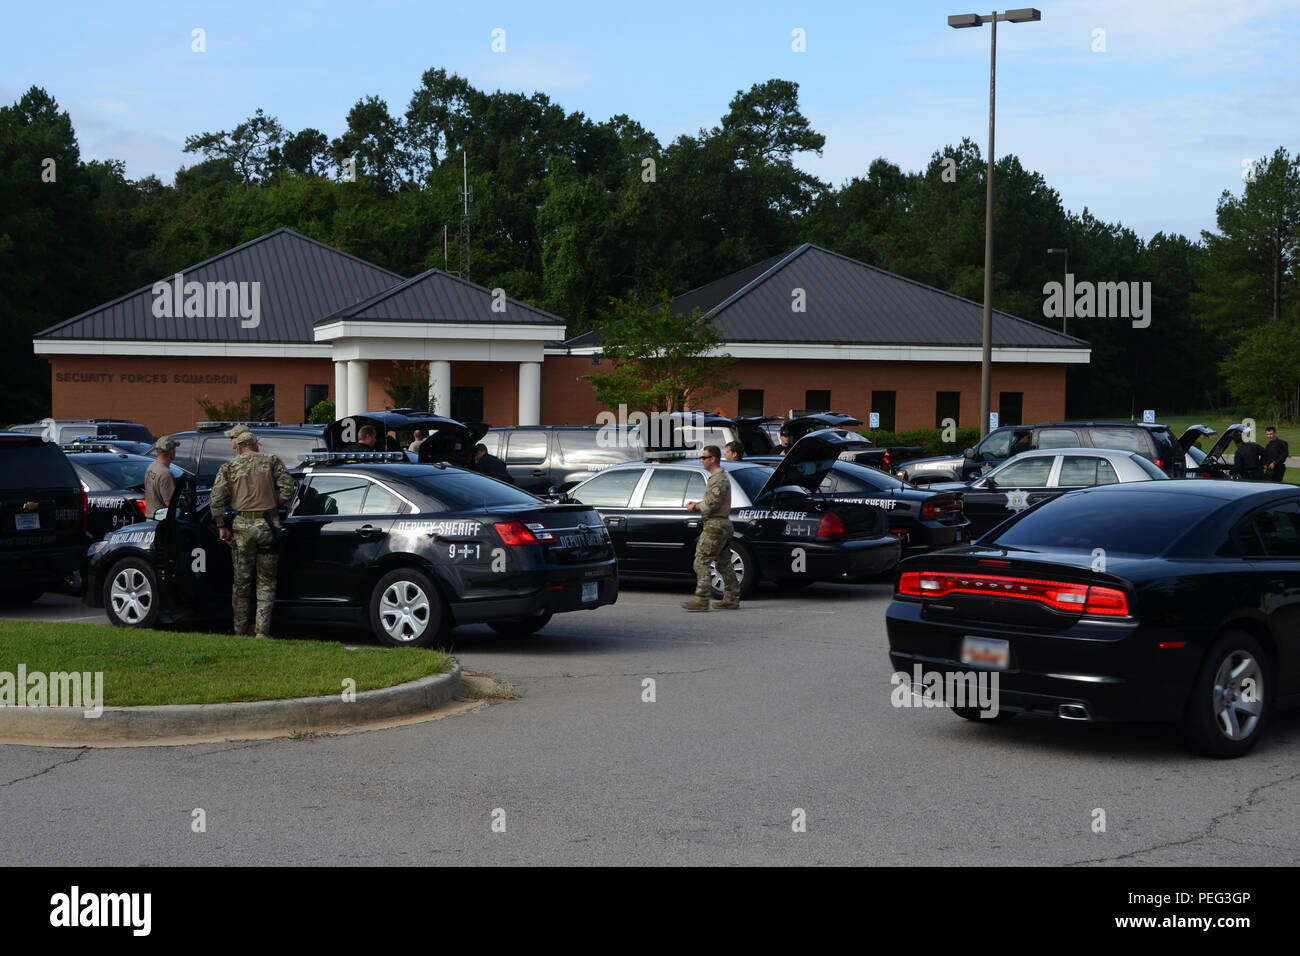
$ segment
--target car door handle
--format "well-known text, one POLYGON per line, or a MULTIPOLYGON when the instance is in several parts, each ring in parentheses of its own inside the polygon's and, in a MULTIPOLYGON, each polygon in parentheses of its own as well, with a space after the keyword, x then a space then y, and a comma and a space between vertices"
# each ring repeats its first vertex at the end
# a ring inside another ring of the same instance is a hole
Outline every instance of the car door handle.
POLYGON ((612 516, 605 519, 606 524, 610 526, 617 526, 624 523, 624 518, 620 516, 612 516))
POLYGON ((543 470, 539 469, 534 469, 530 472, 532 477, 545 477, 547 473, 543 470))
POLYGON ((692 520, 687 522, 686 527, 694 529, 700 526, 700 520, 692 520))
POLYGON ((353 530, 353 534, 364 539, 371 539, 381 537, 385 534, 384 530, 369 524, 367 524, 353 530))

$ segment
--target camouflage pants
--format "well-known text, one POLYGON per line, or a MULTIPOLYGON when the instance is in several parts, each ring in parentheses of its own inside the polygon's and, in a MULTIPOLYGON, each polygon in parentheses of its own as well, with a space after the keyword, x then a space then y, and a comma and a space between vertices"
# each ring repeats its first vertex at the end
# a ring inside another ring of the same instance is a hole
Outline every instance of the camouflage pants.
POLYGON ((240 515, 233 520, 233 566, 232 599, 235 631, 238 635, 252 633, 250 626, 250 607, 255 587, 256 593, 256 634, 269 634, 277 583, 278 555, 269 550, 273 542, 272 532, 264 518, 240 515))
POLYGON ((710 565, 715 564, 723 580, 724 600, 731 601, 738 600, 739 583, 731 562, 732 553, 729 546, 733 533, 732 523, 728 519, 714 518, 705 520, 703 529, 697 543, 693 568, 697 577, 695 596, 708 600, 710 593, 710 565))

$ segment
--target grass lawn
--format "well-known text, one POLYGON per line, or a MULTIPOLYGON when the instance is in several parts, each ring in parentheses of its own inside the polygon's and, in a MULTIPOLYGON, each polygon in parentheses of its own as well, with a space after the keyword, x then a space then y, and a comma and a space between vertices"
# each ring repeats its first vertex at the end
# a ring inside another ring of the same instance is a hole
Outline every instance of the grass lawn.
POLYGON ((394 685, 451 670, 452 659, 442 651, 413 648, 362 647, 351 651, 342 643, 275 639, 269 640, 200 633, 112 628, 90 624, 0 621, 0 670, 16 674, 20 662, 29 672, 103 672, 104 706, 215 703, 342 694, 345 679, 352 678, 357 692, 394 685))

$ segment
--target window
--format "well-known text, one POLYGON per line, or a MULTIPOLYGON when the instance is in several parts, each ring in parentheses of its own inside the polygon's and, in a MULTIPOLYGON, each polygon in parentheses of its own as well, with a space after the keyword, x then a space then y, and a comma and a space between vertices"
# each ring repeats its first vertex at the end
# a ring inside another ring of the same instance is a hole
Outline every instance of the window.
POLYGON ((1047 487, 1048 477, 1055 459, 1051 455, 1013 461, 991 475, 998 488, 1037 487, 1047 487))
POLYGON ((627 507, 632 493, 643 474, 642 469, 630 468, 613 471, 608 471, 596 476, 577 488, 572 496, 576 502, 597 507, 607 507, 616 508, 627 507))
POLYGON ((804 408, 808 413, 825 412, 830 412, 830 390, 806 390, 804 408))
POLYGON ((1079 447, 1080 443, 1079 437, 1073 429, 1057 428, 1046 428, 1040 430, 1038 438, 1038 448, 1056 448, 1079 447))
POLYGON ((500 448, 504 432, 492 430, 482 436, 479 441, 485 446, 488 454, 498 457, 500 456, 500 448))
POLYGON ((295 468, 300 464, 299 456, 316 451, 324 451, 324 438, 311 435, 285 435, 263 434, 258 436, 259 450, 263 453, 278 456, 286 468, 295 468))
POLYGON ((763 389, 741 389, 738 394, 737 413, 738 417, 763 416, 763 389))
POLYGON ((539 429, 516 430, 508 436, 506 462, 513 464, 540 464, 545 460, 548 448, 547 433, 539 429))
POLYGON ((302 421, 308 422, 311 410, 322 401, 328 401, 329 395, 329 385, 306 385, 304 391, 304 413, 302 421))
POLYGON ((1118 479, 1113 467, 1106 459, 1095 456, 1064 456, 1058 482, 1059 487, 1087 487, 1106 484, 1117 483, 1118 479))
POLYGON ((564 467, 618 464, 640 457, 626 447, 601 446, 602 440, 609 444, 621 436, 606 434, 602 437, 600 428, 574 428, 572 429, 558 429, 553 433, 564 467))
POLYGON ((705 492, 706 484, 704 477, 695 471, 690 474, 684 496, 684 501, 697 501, 702 500, 705 492))
POLYGON ((300 497, 294 511, 295 516, 354 516, 362 513, 362 503, 370 483, 365 478, 358 476, 313 476, 300 497))
POLYGON ((456 469, 446 469, 403 479, 426 495, 426 500, 420 503, 420 512, 485 510, 495 506, 534 507, 541 503, 539 498, 515 487, 480 474, 456 469))
POLYGON ((1293 502, 1271 508, 1257 515, 1253 521, 1255 530, 1262 541, 1267 556, 1273 558, 1289 558, 1300 557, 1300 507, 1293 502))
POLYGON ((364 502, 362 513, 368 515, 390 515, 403 513, 405 509, 403 502, 395 495, 380 485, 372 483, 364 502))
POLYGON ((451 410, 450 417, 458 421, 482 421, 484 416, 484 388, 477 386, 451 386, 451 410))
POLYGON ((893 432, 895 424, 896 393, 892 391, 872 391, 871 396, 871 407, 868 411, 878 413, 880 417, 880 429, 893 432))
POLYGON ((1018 425, 1023 423, 1023 392, 1000 392, 999 397, 999 425, 1018 425))
POLYGON ((275 421, 275 384, 251 384, 250 389, 250 399, 249 403, 250 415, 250 420, 257 421, 275 421))
POLYGON ((1108 554, 1156 555, 1164 553, 1174 542, 1188 534, 1195 535, 1197 527, 1207 516, 1211 507, 1205 498, 1193 495, 1163 495, 1159 507, 1152 507, 1152 498, 1137 491, 1115 489, 1105 494, 1065 495, 1054 500, 1049 507, 1030 510, 1003 530, 991 532, 987 539, 1005 547, 1023 549, 1078 550, 1086 554, 1099 546, 1108 554))
POLYGON ((660 468, 653 471, 642 501, 643 508, 683 508, 685 504, 685 493, 691 472, 684 469, 670 469, 660 468))
POLYGON ((942 428, 945 419, 950 419, 960 426, 960 403, 961 393, 957 391, 938 391, 936 395, 936 428, 942 428))
POLYGON ((978 446, 977 460, 986 461, 1000 460, 1008 457, 1012 436, 1012 429, 993 431, 978 446))
POLYGON ((177 446, 173 463, 177 466, 191 473, 195 473, 196 465, 196 441, 193 435, 176 438, 177 446))
POLYGON ((1149 447, 1141 430, 1136 428, 1093 427, 1090 431, 1091 443, 1093 447, 1107 449, 1137 452, 1143 454, 1149 454, 1149 447))

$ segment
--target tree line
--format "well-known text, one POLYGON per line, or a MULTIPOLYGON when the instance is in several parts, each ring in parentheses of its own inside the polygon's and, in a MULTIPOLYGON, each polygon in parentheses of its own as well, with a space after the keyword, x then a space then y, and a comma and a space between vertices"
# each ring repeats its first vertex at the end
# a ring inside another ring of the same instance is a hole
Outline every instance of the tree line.
MULTIPOLYGON (((82 161, 71 119, 45 90, 34 86, 0 116, 0 325, 6 341, 0 372, 11 386, 4 417, 15 420, 49 413, 49 372, 28 345, 32 333, 283 225, 407 276, 459 261, 463 163, 469 172, 470 279, 563 316, 572 335, 611 321, 626 325, 629 306, 645 305, 648 323, 657 303, 807 241, 977 301, 982 299, 985 165, 978 146, 969 139, 937 149, 924 170, 906 171, 883 157, 838 187, 803 172, 794 163, 826 142, 799 109, 797 83, 775 78, 735 94, 715 126, 664 143, 628 115, 597 122, 538 93, 487 92, 442 69, 429 69, 401 114, 373 95, 356 101, 336 138, 314 129, 291 131, 263 110, 227 129, 196 132, 184 144, 195 160, 166 184, 154 176, 128 180, 121 160, 82 161)), ((1300 417, 1300 162, 1281 148, 1252 167, 1240 190, 1217 198, 1217 230, 1194 239, 1162 232, 1145 241, 1127 227, 1064 209, 1058 193, 1011 154, 996 161, 994 307, 1058 328, 1043 316, 1044 284, 1062 279, 1063 261, 1045 250, 1068 247, 1070 272, 1087 281, 1152 282, 1153 322, 1144 330, 1118 319, 1073 319, 1068 330, 1092 344, 1092 363, 1068 371, 1069 414, 1122 417, 1148 406, 1166 413, 1243 403, 1288 419, 1300 417)))

